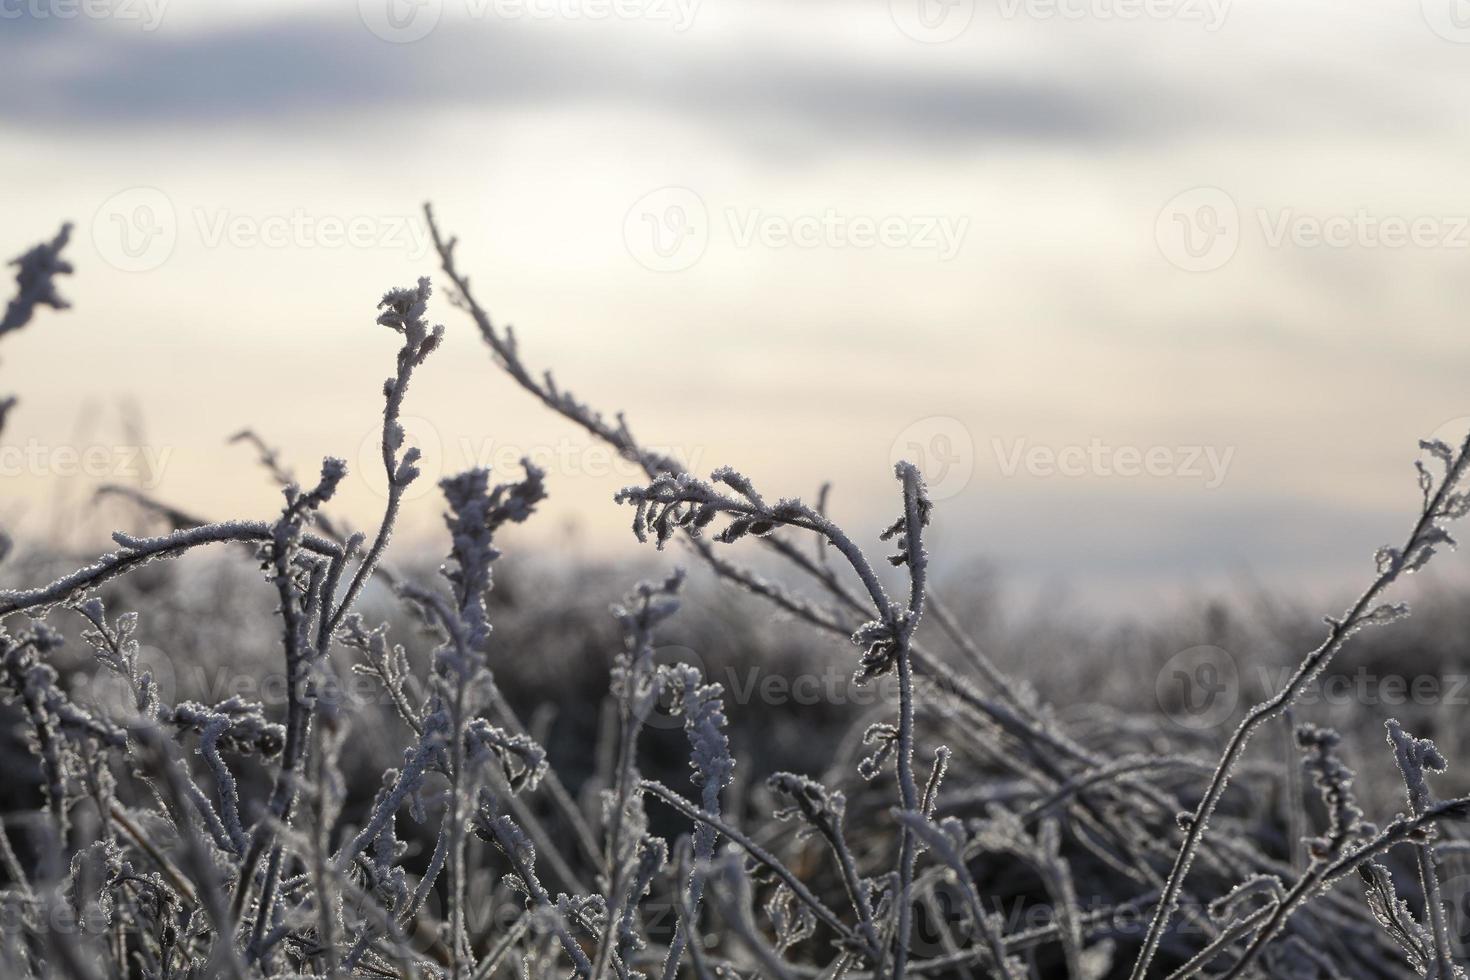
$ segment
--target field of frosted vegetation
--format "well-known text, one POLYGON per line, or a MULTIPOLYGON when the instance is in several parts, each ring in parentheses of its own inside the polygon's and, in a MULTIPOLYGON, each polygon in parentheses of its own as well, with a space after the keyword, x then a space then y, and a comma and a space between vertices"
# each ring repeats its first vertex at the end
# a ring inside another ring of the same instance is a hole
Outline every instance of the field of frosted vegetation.
MULTIPOLYGON (((1044 609, 1017 613, 978 575, 931 580, 928 556, 974 549, 929 533, 933 505, 916 466, 871 474, 892 489, 888 527, 837 527, 823 506, 752 482, 731 466, 695 474, 641 444, 631 421, 576 400, 485 309, 431 211, 438 263, 431 280, 360 297, 366 335, 396 333, 397 359, 384 365, 381 464, 390 486, 380 524, 352 529, 332 513, 344 461, 282 460, 264 434, 242 433, 241 474, 280 483, 280 512, 263 520, 213 513, 210 501, 160 500, 130 488, 108 488, 105 512, 120 522, 110 554, 59 554, 43 542, 4 539, 0 585, 0 977, 830 978, 1463 977, 1470 948, 1469 607, 1460 591, 1419 590, 1410 616, 1404 581, 1430 561, 1452 563, 1454 522, 1470 510, 1470 447, 1423 441, 1405 470, 1402 538, 1363 558, 1363 592, 1344 609, 1310 610, 1276 594, 1242 595, 1139 623, 1044 609), (646 478, 616 496, 629 521, 629 561, 575 568, 496 547, 501 529, 530 521, 556 482, 528 463, 518 472, 467 471, 439 481, 443 565, 395 549, 391 536, 420 457, 400 423, 418 367, 438 354, 443 322, 483 337, 487 370, 642 467, 646 478)), ((69 226, 16 259, 0 335, 64 315, 69 226)), ((6 371, 3 387, 24 401, 23 377, 6 371)))

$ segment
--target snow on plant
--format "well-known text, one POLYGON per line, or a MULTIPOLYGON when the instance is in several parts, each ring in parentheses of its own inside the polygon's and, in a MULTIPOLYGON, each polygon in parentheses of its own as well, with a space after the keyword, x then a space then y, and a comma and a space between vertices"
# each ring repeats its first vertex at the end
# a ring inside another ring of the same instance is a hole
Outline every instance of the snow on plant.
MULTIPOLYGON (((1451 939, 1440 841, 1470 800, 1438 798, 1427 779, 1447 766, 1436 747, 1389 722, 1389 743, 1406 787, 1408 811, 1369 823, 1334 731, 1302 724, 1295 735, 1324 820, 1285 862, 1269 845, 1273 832, 1230 788, 1248 777, 1284 793, 1296 779, 1242 764, 1250 736, 1284 713, 1357 631, 1406 614, 1383 593, 1453 543, 1447 525, 1470 510, 1462 483, 1470 447, 1424 442, 1420 514, 1402 545, 1379 551, 1375 580, 1276 694, 1249 712, 1215 763, 1169 749, 1162 736, 1124 753, 1077 729, 998 669, 933 594, 928 575, 932 505, 916 467, 896 465, 895 520, 871 536, 890 553, 877 559, 817 501, 770 495, 728 466, 702 478, 637 441, 623 416, 604 416, 524 364, 517 340, 479 305, 430 211, 428 217, 452 304, 469 314, 499 368, 540 402, 639 465, 647 480, 618 492, 638 541, 684 544, 709 570, 843 646, 857 683, 893 676, 894 701, 853 722, 847 750, 812 772, 775 772, 753 793, 733 753, 723 689, 692 665, 657 663, 658 640, 686 600, 684 571, 639 586, 612 610, 623 640, 608 656, 607 742, 586 752, 607 760, 604 778, 577 786, 496 680, 528 652, 498 645, 489 601, 503 528, 530 520, 553 486, 528 460, 516 479, 478 468, 441 480, 448 554, 436 584, 391 568, 388 546, 421 457, 399 422, 410 386, 444 336, 429 320, 430 280, 383 295, 375 320, 400 338, 393 373, 384 384, 380 454, 390 493, 376 529, 354 533, 329 513, 347 464, 329 457, 307 489, 259 435, 241 432, 283 491, 274 519, 208 522, 134 491, 129 498, 174 529, 156 537, 117 533, 117 549, 45 584, 0 591, 0 691, 23 721, 42 804, 0 824, 0 907, 13 927, 0 947, 5 976, 545 978, 948 977, 1114 976, 1198 976, 1464 976, 1451 939), (147 611, 119 607, 115 580, 217 543, 254 556, 275 606, 274 632, 290 695, 280 710, 240 697, 171 703, 138 654, 149 636, 147 611), (94 708, 75 701, 54 664, 70 626, 128 696, 94 708), (342 768, 356 729, 401 733, 401 760, 356 800, 342 768), (690 793, 646 775, 652 713, 662 698, 680 720, 690 793), (736 563, 729 550, 754 544, 783 561, 795 580, 776 582, 736 563), (377 580, 418 631, 371 620, 361 598, 377 580), (378 712, 340 696, 346 674, 364 678, 383 694, 378 712), (1361 899, 1335 887, 1352 875, 1367 886, 1361 899), (1407 867, 1418 873, 1416 895, 1400 895, 1407 867), (485 903, 512 909, 509 920, 482 917, 485 903), (1119 924, 1142 915, 1150 923, 1142 937, 1119 924)), ((64 308, 53 283, 67 231, 24 255, 2 333, 28 322, 38 307, 64 308)))
POLYGON ((52 241, 38 244, 8 264, 16 267, 16 292, 8 303, 0 323, 0 335, 25 326, 32 318, 37 307, 48 307, 55 310, 66 310, 70 304, 62 298, 58 290, 57 276, 72 274, 74 270, 69 262, 61 258, 61 252, 69 242, 72 225, 66 222, 52 241))

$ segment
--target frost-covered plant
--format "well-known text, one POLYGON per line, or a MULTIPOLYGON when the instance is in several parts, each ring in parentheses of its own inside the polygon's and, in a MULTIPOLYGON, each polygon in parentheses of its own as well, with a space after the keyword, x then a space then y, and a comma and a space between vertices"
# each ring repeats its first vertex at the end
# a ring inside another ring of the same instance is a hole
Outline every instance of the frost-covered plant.
MULTIPOLYGON (((1453 962, 1450 938, 1439 877, 1438 859, 1430 836, 1415 847, 1426 916, 1431 926, 1429 944, 1424 964, 1426 975, 1447 980, 1464 977, 1465 973, 1453 962)), ((1386 723, 1389 741, 1393 748, 1396 761, 1405 784, 1411 815, 1421 817, 1436 805, 1437 801, 1428 784, 1428 773, 1443 773, 1449 766, 1432 741, 1415 737, 1406 732, 1395 718, 1386 723)))
POLYGON ((15 278, 16 284, 15 295, 8 301, 4 314, 0 319, 0 335, 25 326, 32 318, 37 307, 45 306, 57 310, 68 309, 70 304, 59 294, 56 276, 73 274, 73 266, 60 255, 68 243, 72 228, 71 223, 65 223, 52 241, 40 243, 9 263, 16 268, 15 278))
POLYGON ((1177 855, 1132 973, 1132 980, 1142 980, 1176 909, 1188 873, 1234 769, 1252 735, 1264 724, 1287 710, 1355 633, 1368 627, 1390 623, 1408 614, 1407 605, 1380 601, 1383 594, 1395 581, 1424 567, 1439 548, 1455 544, 1445 526, 1470 511, 1470 493, 1461 489, 1462 478, 1470 461, 1470 436, 1457 451, 1437 440, 1422 441, 1419 446, 1443 468, 1438 479, 1424 462, 1415 463, 1422 500, 1419 515, 1401 547, 1381 547, 1375 556, 1377 576, 1341 618, 1327 617, 1328 634, 1318 647, 1305 656, 1284 686, 1272 697, 1254 707, 1242 721, 1223 752, 1212 780, 1194 811, 1184 819, 1186 837, 1177 855))
MULTIPOLYGON (((9 299, 0 322, 0 335, 19 329, 31 321, 37 307, 45 306, 57 310, 69 309, 70 304, 60 295, 56 277, 74 272, 70 263, 60 256, 69 241, 72 228, 71 223, 64 223, 52 241, 38 244, 9 263, 16 267, 14 295, 9 299)), ((17 401, 14 396, 0 397, 0 433, 4 430, 7 418, 17 401)), ((0 531, 0 561, 9 554, 13 542, 5 531, 0 531)))
MULTIPOLYGON (((1391 875, 1377 858, 1396 844, 1409 843, 1422 855, 1443 821, 1464 819, 1470 812, 1470 799, 1433 802, 1423 784, 1423 762, 1439 759, 1431 743, 1405 736, 1394 721, 1389 723, 1412 799, 1417 795, 1422 802, 1409 815, 1397 815, 1382 831, 1364 820, 1352 788, 1353 772, 1336 756, 1337 733, 1306 725, 1298 730, 1298 743, 1306 753, 1305 766, 1312 773, 1329 819, 1326 834, 1305 841, 1311 859, 1305 871, 1284 891, 1277 879, 1264 876, 1247 881, 1216 908, 1225 912, 1239 907, 1241 895, 1266 891, 1266 902, 1253 912, 1235 917, 1223 934, 1170 977, 1192 977, 1239 938, 1250 937, 1242 952, 1220 977, 1233 978, 1245 974, 1300 909, 1356 870, 1368 884, 1368 907, 1404 950, 1420 976, 1450 979, 1463 974, 1451 960, 1448 941, 1442 932, 1432 935, 1419 925, 1396 893, 1391 875)), ((1444 909, 1435 910, 1428 885, 1424 893, 1431 918, 1438 913, 1442 930, 1444 909)))
MULTIPOLYGON (((1457 490, 1467 452, 1429 441, 1423 448, 1446 469, 1438 481, 1425 465, 1418 466, 1424 507, 1404 547, 1379 551, 1379 577, 1342 620, 1329 620, 1330 636, 1303 663, 1281 692, 1247 716, 1192 813, 1173 825, 1176 797, 1153 780, 1182 766, 1197 770, 1199 761, 1166 756, 1106 760, 1057 727, 1048 710, 998 672, 924 588, 921 574, 911 576, 913 617, 886 600, 861 551, 825 517, 825 506, 809 507, 791 498, 770 504, 735 471, 721 469, 707 482, 688 475, 676 461, 640 446, 621 414, 614 423, 524 366, 514 332, 496 328, 455 265, 455 240, 443 237, 427 211, 444 270, 457 293, 452 299, 471 315, 502 369, 542 402, 642 466, 652 482, 622 492, 620 499, 635 506, 634 533, 662 546, 679 534, 716 573, 822 630, 851 634, 867 651, 859 666, 859 678, 901 667, 900 648, 914 665, 943 680, 962 713, 1002 741, 1018 778, 1035 783, 1042 798, 1033 810, 1061 808, 1072 825, 1072 841, 1158 895, 1157 908, 1133 972, 1139 977, 1147 970, 1184 895, 1184 875, 1197 859, 1205 860, 1213 876, 1239 874, 1242 858, 1262 869, 1273 867, 1269 860, 1236 838, 1211 840, 1205 832, 1253 731, 1286 708, 1358 629, 1401 617, 1404 607, 1376 601, 1394 580, 1421 567, 1438 548, 1452 543, 1443 525, 1470 510, 1466 496, 1457 490), (715 541, 756 538, 817 583, 837 604, 827 609, 715 554, 705 533, 723 516, 715 541), (927 604, 940 627, 971 663, 989 690, 983 694, 917 645, 911 629, 927 604), (822 540, 816 558, 783 537, 782 529, 812 530, 822 540), (858 581, 855 591, 827 561, 829 551, 845 556, 858 581), (1173 846, 1174 870, 1162 878, 1153 865, 1173 846), (866 621, 845 626, 843 617, 866 612, 866 621)), ((898 723, 872 724, 865 739, 875 750, 865 764, 865 775, 876 775, 885 760, 910 758, 902 709, 898 723)), ((924 507, 906 507, 905 517, 889 534, 922 528, 924 507)), ((1218 942, 1221 930, 1191 906, 1185 913, 1218 942)), ((1415 832, 1396 821, 1375 842, 1398 841, 1415 832)), ((1453 817, 1456 807, 1448 806, 1429 821, 1453 817)), ((895 974, 902 974, 904 950, 899 942, 895 974)), ((1052 934, 1076 939, 1075 926, 1052 934)), ((901 917, 909 903, 889 901, 901 917)), ((896 563, 908 563, 901 546, 896 563)), ((914 807, 902 808, 912 824, 914 807)))
MULTIPOLYGON (((913 772, 914 728, 911 639, 924 610, 926 562, 921 540, 923 526, 928 525, 930 508, 921 477, 913 465, 901 462, 895 470, 902 487, 903 515, 880 535, 883 540, 896 539, 897 551, 888 561, 910 569, 910 589, 907 604, 891 601, 868 559, 848 535, 815 509, 792 497, 770 505, 746 477, 731 468, 716 469, 708 483, 686 474, 662 474, 646 487, 627 487, 615 499, 635 505, 634 531, 641 541, 651 537, 661 546, 681 529, 696 537, 721 516, 729 519, 716 538, 729 544, 747 535, 766 536, 783 527, 815 532, 846 559, 867 592, 877 617, 853 633, 852 642, 866 649, 855 672, 859 683, 893 671, 899 679, 899 717, 886 741, 895 760, 901 808, 906 814, 921 815, 921 801, 913 772)), ((913 827, 901 821, 895 892, 892 897, 895 939, 892 969, 895 978, 905 975, 912 910, 911 893, 916 854, 913 827)), ((871 944, 866 953, 880 969, 887 953, 871 944)))
MULTIPOLYGON (((1102 978, 1122 967, 1123 919, 1151 919, 1133 974, 1328 976, 1461 976, 1449 934, 1442 826, 1468 815, 1470 800, 1437 798, 1426 779, 1446 764, 1432 744, 1388 726, 1410 808, 1376 826, 1368 822, 1334 731, 1303 724, 1295 735, 1324 818, 1286 862, 1236 784, 1289 793, 1298 781, 1241 759, 1249 736, 1288 708, 1357 630, 1404 615, 1380 594, 1452 542, 1446 525, 1470 509, 1460 485, 1470 448, 1425 442, 1421 515, 1402 547, 1379 551, 1377 579, 1274 696, 1248 713, 1217 764, 1175 751, 1159 732, 1142 739, 1063 721, 1024 684, 1005 677, 932 592, 927 569, 932 506, 916 467, 896 466, 898 518, 873 536, 888 545, 887 569, 829 516, 825 486, 813 502, 769 497, 733 468, 701 479, 523 364, 514 333, 494 325, 455 266, 454 243, 432 228, 452 301, 470 315, 503 371, 545 405, 639 464, 647 479, 618 493, 640 540, 684 543, 712 573, 844 644, 855 683, 892 686, 867 712, 854 712, 842 748, 804 772, 777 771, 752 793, 747 777, 763 760, 736 762, 724 689, 694 665, 659 663, 657 641, 687 597, 683 571, 641 585, 612 610, 623 635, 606 658, 607 703, 596 776, 567 775, 545 730, 499 683, 530 654, 498 639, 491 593, 500 531, 530 519, 552 485, 530 462, 508 483, 479 468, 441 480, 449 554, 437 583, 389 566, 388 546, 421 460, 399 421, 410 383, 444 335, 428 322, 429 280, 384 295, 375 320, 401 338, 394 373, 384 385, 380 453, 389 496, 376 529, 356 534, 331 514, 347 466, 330 457, 306 490, 260 435, 241 432, 284 495, 274 519, 209 522, 135 491, 127 497, 171 529, 155 536, 116 534, 117 549, 44 585, 0 591, 0 694, 23 724, 43 805, 0 822, 0 908, 17 941, 0 943, 6 976, 575 978, 1032 977, 1102 978), (275 606, 274 632, 289 696, 279 710, 242 696, 173 701, 139 655, 150 628, 116 580, 215 543, 255 555, 275 606), (84 704, 59 670, 70 623, 122 696, 84 704), (399 761, 362 790, 347 778, 359 735, 398 738, 399 761), (726 546, 756 542, 815 589, 807 594, 734 563, 726 546), (1399 847, 1419 873, 1422 915, 1399 892, 1393 872, 1399 847), (653 767, 675 741, 693 792, 671 789, 653 767), (376 580, 388 605, 418 629, 370 620, 362 597, 376 580), (381 695, 378 708, 345 699, 343 678, 356 675, 381 695), (656 739, 648 723, 660 709, 684 729, 656 739), (1356 873, 1368 885, 1365 901, 1334 887, 1356 873), (54 927, 61 910, 81 924, 73 935, 54 927)), ((26 310, 52 305, 64 236, 21 259, 26 310)))

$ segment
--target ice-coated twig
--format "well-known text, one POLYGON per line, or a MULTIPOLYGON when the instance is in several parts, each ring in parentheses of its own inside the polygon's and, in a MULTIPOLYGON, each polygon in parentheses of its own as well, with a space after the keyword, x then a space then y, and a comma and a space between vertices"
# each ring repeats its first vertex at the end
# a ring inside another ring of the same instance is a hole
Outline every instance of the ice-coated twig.
POLYGON ((881 949, 869 891, 863 882, 845 834, 846 798, 841 792, 831 791, 816 781, 791 773, 779 772, 768 778, 767 785, 784 805, 774 813, 778 820, 801 819, 810 831, 820 835, 832 850, 838 865, 849 900, 859 920, 859 930, 870 949, 881 949))
MULTIPOLYGON (((902 824, 899 866, 899 886, 896 911, 896 946, 891 980, 902 980, 907 966, 912 919, 911 891, 917 852, 913 821, 924 818, 913 770, 914 740, 914 706, 910 642, 924 610, 927 587, 927 556, 923 546, 922 531, 929 522, 930 503, 919 470, 910 463, 900 462, 894 470, 903 487, 903 516, 884 534, 884 538, 897 537, 898 553, 889 559, 893 564, 906 566, 909 570, 910 590, 908 608, 901 616, 893 615, 886 631, 891 640, 891 657, 898 673, 900 708, 898 731, 897 766, 901 805, 907 817, 902 824)), ((866 672, 872 670, 873 651, 882 641, 870 648, 863 665, 866 672)))
MULTIPOLYGON (((682 717, 691 748, 692 780, 700 788, 702 809, 716 816, 721 815, 721 793, 731 780, 735 766, 724 729, 726 722, 719 684, 705 684, 702 673, 691 665, 679 664, 665 671, 665 684, 676 693, 675 708, 682 717)), ((663 980, 675 980, 688 938, 687 929, 698 920, 703 890, 703 875, 690 875, 683 880, 681 912, 662 969, 663 980)), ((694 861, 706 862, 714 858, 718 835, 708 824, 695 827, 692 843, 694 861)))
MULTIPOLYGON (((677 908, 679 925, 686 940, 687 947, 697 980, 715 980, 704 950, 704 938, 700 931, 699 919, 692 902, 693 893, 697 890, 703 893, 705 873, 702 868, 693 864, 691 839, 687 834, 679 838, 674 848, 674 860, 677 880, 689 883, 689 887, 674 890, 674 899, 677 908)), ((666 965, 673 959, 666 956, 666 965)))
MULTIPOLYGON (((1393 746, 1396 763, 1404 782, 1411 814, 1420 815, 1435 803, 1435 798, 1428 784, 1427 774, 1444 772, 1448 764, 1432 741, 1415 737, 1405 731, 1395 718, 1386 723, 1389 743, 1393 746)), ((1465 975, 1453 962, 1450 938, 1437 866, 1438 861, 1433 842, 1426 840, 1415 845, 1415 853, 1425 905, 1425 915, 1430 924, 1433 962, 1431 975, 1438 980, 1457 980, 1465 975)))
MULTIPOLYGON (((137 538, 118 532, 113 536, 120 550, 102 555, 90 564, 58 579, 47 586, 23 590, 0 590, 0 617, 19 611, 36 611, 63 602, 151 561, 177 557, 197 547, 224 542, 258 543, 270 540, 274 532, 274 524, 261 521, 228 521, 195 527, 152 538, 137 538)), ((316 535, 304 534, 300 541, 300 547, 317 555, 329 558, 340 556, 341 550, 333 543, 316 535)))
MULTIPOLYGON (((647 824, 638 787, 637 748, 642 729, 665 687, 666 675, 654 663, 653 631, 679 609, 678 595, 684 580, 683 570, 679 570, 662 582, 640 582, 630 596, 612 610, 623 629, 623 648, 616 657, 611 677, 612 691, 617 701, 620 725, 613 787, 605 796, 606 847, 604 857, 608 885, 607 894, 616 912, 624 900, 628 884, 636 870, 638 845, 647 824)), ((600 978, 612 964, 615 950, 614 917, 610 917, 599 940, 594 971, 600 978)))
POLYGON ((1179 850, 1131 973, 1131 980, 1143 980, 1176 909, 1186 877, 1208 829, 1209 822, 1231 777, 1234 768, 1255 730, 1288 708, 1354 634, 1367 626, 1394 621, 1407 612, 1403 606, 1377 604, 1382 593, 1402 575, 1416 571, 1429 561, 1438 547, 1454 544, 1444 525, 1470 511, 1470 496, 1457 492, 1470 459, 1470 436, 1456 452, 1437 440, 1421 442, 1421 447, 1443 464, 1444 473, 1437 482, 1421 462, 1418 468, 1423 507, 1401 548, 1381 548, 1376 557, 1378 575, 1341 619, 1328 618, 1328 635, 1318 647, 1306 655, 1279 692, 1250 710, 1226 745, 1209 786, 1185 826, 1185 839, 1179 850))
POLYGON ((37 307, 43 306, 58 310, 67 309, 70 304, 61 297, 57 289, 56 276, 71 274, 74 270, 70 263, 60 257, 69 241, 72 225, 66 222, 51 241, 38 244, 8 264, 16 267, 16 293, 8 303, 0 323, 0 335, 24 326, 30 321, 37 307))
POLYGON ((895 814, 905 827, 946 865, 961 888, 973 929, 979 933, 989 956, 988 968, 1004 980, 1015 980, 1024 975, 1024 970, 1007 954, 1004 935, 998 917, 986 912, 981 904, 979 891, 965 863, 963 855, 966 845, 966 835, 960 820, 948 817, 936 825, 915 811, 898 809, 895 814))
POLYGON ((871 949, 829 908, 823 903, 777 858, 745 834, 721 819, 705 812, 666 786, 651 780, 644 780, 638 785, 641 791, 655 797, 690 819, 708 825, 726 837, 776 876, 831 929, 856 948, 865 950, 870 958, 877 959, 877 951, 871 949))
MULTIPOLYGON (((455 259, 456 239, 442 236, 431 207, 425 204, 425 214, 441 266, 452 288, 450 300, 471 316, 498 364, 522 387, 547 406, 616 450, 621 455, 636 462, 651 480, 681 471, 681 465, 667 455, 647 449, 634 438, 624 417, 618 414, 616 425, 606 422, 606 417, 558 388, 548 374, 540 379, 522 362, 514 333, 509 327, 499 330, 471 292, 468 276, 459 271, 455 259)), ((1015 696, 1011 684, 999 684, 999 702, 985 698, 941 660, 912 643, 911 658, 916 669, 932 676, 965 707, 1015 733, 1030 765, 1056 781, 1069 778, 1052 756, 1093 767, 1104 762, 1054 728, 1015 696)), ((823 629, 849 636, 855 624, 842 624, 807 601, 716 555, 707 541, 686 534, 685 540, 720 577, 771 600, 787 611, 823 629)), ((774 534, 759 539, 831 592, 856 616, 872 616, 863 603, 846 588, 826 560, 825 539, 819 538, 819 560, 774 534)), ((962 648, 988 678, 993 680, 984 668, 990 666, 972 642, 962 648)), ((1153 788, 1127 782, 1127 787, 1157 797, 1153 788)), ((940 615, 940 624, 948 632, 958 631, 952 620, 940 615)), ((818 506, 814 513, 826 521, 825 506, 818 506)))
POLYGON ((326 618, 325 634, 333 634, 352 607, 376 568, 392 534, 404 492, 420 472, 416 465, 422 453, 416 446, 403 449, 406 433, 399 419, 404 398, 414 371, 442 342, 443 326, 430 328, 425 317, 431 289, 429 280, 421 276, 416 287, 389 290, 379 302, 377 323, 390 327, 403 337, 403 345, 398 352, 396 374, 383 384, 384 404, 380 452, 387 482, 387 499, 383 516, 373 542, 362 559, 341 600, 326 618))
POLYGON ((140 748, 137 757, 147 773, 154 778, 162 789, 163 801, 180 832, 182 869, 188 876, 195 894, 213 929, 209 963, 210 972, 216 975, 221 973, 242 980, 250 974, 232 942, 232 922, 218 870, 201 836, 190 832, 185 803, 186 794, 181 779, 182 763, 173 756, 167 740, 154 722, 141 720, 132 727, 132 734, 140 748))
POLYGON ((264 967, 269 970, 269 947, 262 943, 269 917, 274 910, 283 853, 282 843, 273 839, 275 823, 290 828, 298 788, 296 774, 304 761, 313 708, 310 686, 314 656, 323 653, 313 646, 310 634, 314 610, 325 616, 325 609, 319 609, 327 569, 319 562, 308 570, 304 585, 298 578, 295 559, 309 516, 333 497, 347 471, 344 461, 330 457, 323 461, 319 482, 312 490, 304 492, 292 484, 284 490, 286 504, 264 551, 280 601, 288 701, 285 743, 267 806, 267 818, 258 822, 242 861, 235 902, 237 909, 250 891, 258 859, 268 846, 270 851, 261 885, 248 956, 260 958, 264 967))
POLYGON ((539 881, 534 871, 535 855, 534 846, 517 825, 505 815, 496 815, 484 806, 475 816, 478 832, 498 845, 506 856, 517 878, 516 884, 525 892, 533 908, 550 926, 563 950, 571 961, 578 977, 588 980, 594 975, 591 962, 571 933, 567 923, 566 896, 560 896, 560 900, 553 900, 539 881))
MULTIPOLYGON (((1250 945, 1236 965, 1242 970, 1251 963, 1265 945, 1279 933, 1291 916, 1312 898, 1333 887, 1345 877, 1398 844, 1417 842, 1443 821, 1470 819, 1470 797, 1436 803, 1417 816, 1398 816, 1370 839, 1311 869, 1288 890, 1284 898, 1249 915, 1213 942, 1181 969, 1170 975, 1169 980, 1182 980, 1194 974, 1230 945, 1242 930, 1237 927, 1263 920, 1250 945)), ((1239 976, 1239 971, 1233 967, 1220 978, 1239 976)))
POLYGON ((705 875, 718 881, 720 887, 711 889, 712 897, 726 923, 735 935, 761 965, 761 976, 773 980, 797 980, 776 949, 771 948, 754 922, 751 910, 752 897, 750 883, 738 854, 727 854, 706 867, 705 875))

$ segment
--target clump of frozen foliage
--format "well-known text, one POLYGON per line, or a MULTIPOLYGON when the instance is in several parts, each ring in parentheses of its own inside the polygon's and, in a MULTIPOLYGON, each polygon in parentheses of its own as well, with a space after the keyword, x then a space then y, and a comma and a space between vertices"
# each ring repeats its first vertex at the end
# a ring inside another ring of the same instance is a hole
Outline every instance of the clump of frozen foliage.
POLYGON ((60 256, 69 242, 72 226, 68 223, 63 225, 52 241, 38 244, 9 263, 16 268, 16 288, 5 309, 4 315, 0 322, 0 335, 21 328, 31 320, 37 307, 48 307, 55 310, 66 310, 70 304, 59 294, 56 276, 72 274, 74 268, 60 256))
MULTIPOLYGON (((620 492, 638 541, 685 544, 699 563, 847 649, 856 684, 893 683, 876 711, 853 715, 849 750, 750 788, 732 751, 724 689, 691 664, 660 662, 659 639, 684 600, 685 572, 638 585, 613 611, 623 642, 608 654, 608 702, 595 779, 565 777, 538 736, 531 705, 515 704, 496 680, 530 652, 498 646, 488 599, 502 530, 531 519, 552 484, 529 460, 508 480, 479 468, 441 480, 447 555, 439 582, 418 581, 388 565, 388 543, 422 459, 400 421, 411 383, 444 336, 429 320, 430 280, 384 294, 375 319, 401 342, 383 394, 380 456, 389 491, 379 526, 365 534, 328 515, 347 464, 329 457, 306 488, 255 433, 241 433, 281 485, 281 510, 270 520, 201 521, 158 501, 134 498, 175 528, 157 537, 116 534, 117 549, 45 584, 0 592, 0 691, 16 711, 37 764, 39 805, 0 824, 5 977, 321 977, 838 978, 1108 976, 1463 977, 1442 843, 1470 801, 1437 797, 1428 780, 1447 766, 1434 744, 1388 722, 1389 743, 1406 788, 1407 810, 1369 823, 1336 732, 1306 723, 1294 731, 1302 762, 1321 822, 1298 840, 1272 841, 1230 794, 1252 735, 1291 710, 1308 684, 1358 631, 1405 615, 1383 593, 1453 543, 1447 527, 1470 509, 1463 483, 1470 447, 1424 442, 1419 512, 1403 544, 1379 551, 1374 580, 1273 696, 1249 711, 1215 763, 1150 743, 1148 750, 1111 754, 997 669, 933 595, 928 578, 932 502, 914 465, 894 468, 894 522, 872 535, 891 552, 878 561, 817 502, 769 494, 728 466, 700 478, 524 365, 516 339, 486 314, 429 213, 450 302, 470 315, 500 369, 543 404, 637 463, 647 479, 620 492), (139 652, 148 635, 147 610, 117 609, 108 594, 114 580, 216 543, 253 555, 275 604, 279 657, 289 696, 280 711, 237 694, 212 704, 171 700, 139 652), (70 623, 123 696, 93 705, 75 699, 53 665, 70 623), (400 761, 355 800, 343 771, 357 733, 402 732, 400 761), (679 737, 688 789, 643 774, 658 733, 679 737), (808 591, 761 577, 724 553, 754 543, 783 561, 808 591), (421 628, 415 633, 368 620, 361 598, 376 581, 421 628), (380 693, 378 715, 341 696, 357 680, 380 693)), ((54 287, 67 231, 23 256, 1 333, 27 323, 38 307, 65 308, 54 287)), ((1266 772, 1268 790, 1284 792, 1300 780, 1266 772)))

